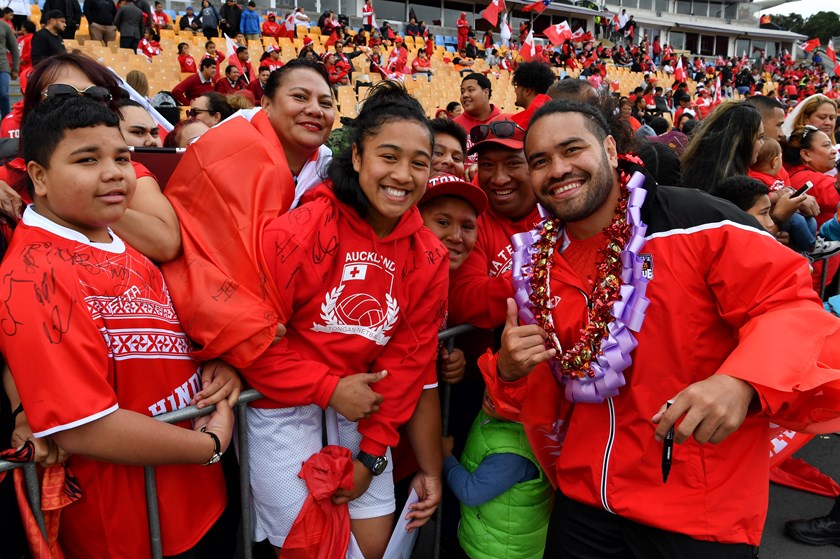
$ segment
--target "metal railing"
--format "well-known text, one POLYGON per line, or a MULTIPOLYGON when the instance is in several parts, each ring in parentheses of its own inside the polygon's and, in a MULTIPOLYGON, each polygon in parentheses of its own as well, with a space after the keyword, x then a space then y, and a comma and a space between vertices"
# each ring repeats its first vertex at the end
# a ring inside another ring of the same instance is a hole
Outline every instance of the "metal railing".
MULTIPOLYGON (((241 511, 241 530, 243 546, 241 556, 245 559, 252 559, 251 532, 251 507, 249 459, 249 448, 246 421, 247 404, 263 397, 258 391, 251 389, 241 393, 235 406, 236 426, 238 438, 241 511)), ((151 545, 153 559, 163 559, 158 501, 154 466, 145 466, 144 472, 151 545)), ((36 464, 31 463, 23 464, 0 460, 0 472, 20 468, 24 469, 28 502, 45 540, 47 536, 45 523, 41 507, 41 491, 36 464)), ((178 410, 156 416, 155 419, 168 423, 177 423, 210 414, 215 410, 215 405, 199 409, 193 405, 178 410)), ((473 326, 461 325, 442 331, 439 335, 439 340, 445 342, 448 349, 452 350, 455 337, 473 330, 473 326)), ((450 400, 451 387, 447 384, 442 384, 442 417, 443 433, 448 434, 450 400)), ((435 529, 434 559, 439 556, 442 510, 442 503, 438 505, 435 529)))

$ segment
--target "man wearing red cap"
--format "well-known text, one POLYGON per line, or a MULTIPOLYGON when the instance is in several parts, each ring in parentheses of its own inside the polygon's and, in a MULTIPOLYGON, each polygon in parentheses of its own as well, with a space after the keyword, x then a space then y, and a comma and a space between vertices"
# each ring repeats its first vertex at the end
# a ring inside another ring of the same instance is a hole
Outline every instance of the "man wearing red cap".
POLYGON ((504 116, 491 122, 473 127, 470 134, 473 144, 467 152, 477 157, 477 178, 480 188, 488 195, 489 207, 478 220, 478 237, 474 251, 457 273, 452 276, 450 286, 450 321, 454 324, 468 323, 483 328, 493 328, 504 324, 507 297, 513 296, 510 281, 511 256, 514 252, 509 239, 515 234, 530 230, 540 220, 523 150, 524 129, 504 116))

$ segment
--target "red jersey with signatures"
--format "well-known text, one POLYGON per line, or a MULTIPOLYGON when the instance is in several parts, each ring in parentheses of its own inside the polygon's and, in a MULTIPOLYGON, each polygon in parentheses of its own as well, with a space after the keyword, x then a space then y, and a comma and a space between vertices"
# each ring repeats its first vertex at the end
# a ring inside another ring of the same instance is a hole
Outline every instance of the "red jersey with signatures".
MULTIPOLYGON (((181 329, 161 273, 150 261, 112 234, 112 243, 92 243, 81 234, 42 217, 29 207, 22 218, 0 269, 0 348, 10 366, 33 432, 39 437, 83 426, 121 409, 152 416, 185 407, 200 389, 199 364, 190 358, 191 343, 181 329)), ((74 455, 68 461, 79 482, 84 497, 62 511, 59 540, 68 558, 133 558, 150 556, 143 467, 105 463, 74 455)), ((226 501, 221 469, 217 466, 173 465, 156 467, 164 555, 179 554, 193 547, 220 516, 226 501)), ((180 426, 190 428, 189 421, 180 426)))
POLYGON ((316 404, 325 409, 341 377, 359 373, 389 371, 387 376, 370 387, 385 397, 378 413, 358 423, 361 438, 360 449, 377 456, 398 443, 397 427, 410 419, 424 385, 434 373, 438 329, 445 315, 448 280, 448 252, 424 224, 416 207, 411 207, 388 236, 379 238, 368 223, 351 208, 335 199, 331 189, 323 185, 318 191, 319 197, 275 219, 264 231, 263 248, 266 262, 283 303, 280 315, 287 317, 287 333, 279 343, 272 346, 242 375, 267 398, 251 404, 256 407, 286 407, 316 404))

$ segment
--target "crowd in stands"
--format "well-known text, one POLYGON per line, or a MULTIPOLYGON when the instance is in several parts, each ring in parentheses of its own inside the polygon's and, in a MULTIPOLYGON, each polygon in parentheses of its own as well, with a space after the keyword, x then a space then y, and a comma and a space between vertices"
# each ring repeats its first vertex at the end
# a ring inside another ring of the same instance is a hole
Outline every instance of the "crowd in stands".
MULTIPOLYGON (((0 295, 0 349, 5 360, 0 433, 4 459, 39 462, 45 482, 67 484, 51 534, 68 558, 147 557, 151 554, 142 465, 155 465, 163 551, 168 558, 233 557, 239 506, 251 506, 257 556, 273 557, 281 548, 304 557, 344 557, 349 544, 370 559, 382 558, 394 524, 404 519, 410 531, 426 526, 443 499, 442 556, 478 559, 598 556, 602 542, 631 557, 754 557, 766 514, 768 421, 808 432, 837 432, 840 379, 838 319, 822 308, 820 295, 840 266, 839 81, 814 60, 796 61, 789 55, 705 59, 677 54, 657 37, 636 37, 633 15, 599 16, 594 37, 568 41, 524 59, 514 43, 498 44, 489 32, 479 42, 465 12, 457 21, 455 53, 438 46, 423 22, 411 17, 402 36, 365 1, 359 30, 331 9, 312 19, 300 7, 283 16, 230 0, 218 8, 208 0, 176 17, 145 0, 88 0, 78 14, 67 2, 46 0, 37 32, 31 20, 0 22, 0 76, 19 77, 24 99, 10 107, 6 80, 0 136, 15 147, 0 169, 0 219, 3 225, 0 295), (144 55, 145 69, 176 63, 180 79, 158 92, 141 69, 120 77, 85 52, 92 41, 144 55), (240 503, 225 482, 237 479, 237 456, 230 450, 236 400, 246 387, 264 395, 246 410, 251 503, 240 503), (158 148, 182 148, 172 176, 158 176, 133 155, 158 148), (765 351, 768 336, 794 323, 804 341, 796 358, 765 351), (152 417, 192 405, 216 409, 198 420, 169 425, 152 417), (427 105, 411 92, 455 82, 459 93, 427 105), (439 331, 464 323, 476 328, 449 347, 438 343, 439 331), (678 443, 664 470, 663 438, 678 443), (418 494, 405 519, 399 513, 411 490, 418 494), (180 113, 170 123, 154 107, 180 113)), ((0 480, 0 523, 9 557, 25 556, 26 539, 39 538, 25 507, 19 512, 11 476, 0 480)), ((840 536, 801 520, 789 533, 803 541, 840 536)))

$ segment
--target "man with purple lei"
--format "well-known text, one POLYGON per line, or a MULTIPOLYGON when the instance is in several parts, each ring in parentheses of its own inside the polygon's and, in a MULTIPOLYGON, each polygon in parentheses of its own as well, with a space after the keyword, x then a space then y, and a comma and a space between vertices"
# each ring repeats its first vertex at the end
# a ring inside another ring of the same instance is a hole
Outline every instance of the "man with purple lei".
POLYGON ((777 243, 752 217, 723 201, 696 190, 656 185, 632 155, 619 154, 608 124, 599 109, 569 100, 547 103, 533 117, 524 143, 531 181, 545 219, 539 227, 514 239, 514 300, 508 300, 508 314, 499 354, 483 356, 479 363, 500 414, 523 423, 534 452, 558 493, 545 554, 570 558, 755 558, 767 510, 769 421, 806 432, 835 431, 840 425, 840 323, 823 310, 811 287, 807 263, 777 243), (794 324, 803 335, 795 352, 767 352, 767 339, 794 324), (670 475, 664 483, 663 440, 672 428, 676 448, 666 457, 670 475))

